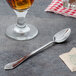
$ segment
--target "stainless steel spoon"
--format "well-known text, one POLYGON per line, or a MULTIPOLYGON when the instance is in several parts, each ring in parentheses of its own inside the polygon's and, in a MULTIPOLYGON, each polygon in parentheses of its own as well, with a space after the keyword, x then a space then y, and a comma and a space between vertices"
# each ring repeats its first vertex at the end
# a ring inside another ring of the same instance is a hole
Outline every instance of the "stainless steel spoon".
POLYGON ((13 62, 9 63, 4 66, 4 69, 12 69, 16 67, 24 61, 32 56, 36 54, 42 50, 48 47, 49 47, 50 44, 55 43, 62 43, 63 42, 70 36, 71 30, 70 28, 65 28, 67 29, 64 29, 54 35, 53 40, 54 41, 51 41, 43 46, 34 51, 27 55, 21 58, 20 59, 13 62))

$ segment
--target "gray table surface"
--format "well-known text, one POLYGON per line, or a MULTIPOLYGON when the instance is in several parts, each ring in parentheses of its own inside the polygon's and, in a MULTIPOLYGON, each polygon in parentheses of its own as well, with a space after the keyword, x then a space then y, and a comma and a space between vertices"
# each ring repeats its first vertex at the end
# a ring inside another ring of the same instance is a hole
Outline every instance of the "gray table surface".
POLYGON ((72 48, 76 46, 76 19, 74 18, 69 17, 65 17, 61 15, 53 14, 55 13, 48 13, 44 12, 45 8, 49 5, 52 0, 35 0, 34 4, 33 5, 29 11, 26 17, 26 22, 34 25, 38 28, 39 32, 38 36, 35 38, 31 40, 27 41, 17 41, 9 38, 5 36, 5 33, 6 29, 8 26, 13 24, 16 23, 16 19, 17 19, 15 14, 12 10, 7 4, 5 1, 6 0, 0 0, 0 76, 76 76, 76 72, 74 72, 72 73, 62 61, 59 57, 60 54, 70 51, 71 49, 72 48), (71 37, 70 35, 69 39, 64 43, 55 45, 47 49, 43 52, 35 56, 28 60, 18 67, 12 70, 7 70, 7 71, 3 69, 5 64, 7 64, 7 63, 15 60, 18 59, 23 56, 30 52, 31 52, 36 49, 43 45, 52 40, 53 35, 57 32, 62 29, 66 28, 69 27, 72 29, 71 37))

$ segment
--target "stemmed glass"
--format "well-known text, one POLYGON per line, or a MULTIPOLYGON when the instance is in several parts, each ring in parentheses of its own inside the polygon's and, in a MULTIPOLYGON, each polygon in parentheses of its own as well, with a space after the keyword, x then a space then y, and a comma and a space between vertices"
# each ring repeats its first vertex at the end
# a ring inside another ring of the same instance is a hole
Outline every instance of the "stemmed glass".
POLYGON ((69 8, 76 9, 76 0, 63 0, 63 6, 69 8))
POLYGON ((26 24, 25 21, 25 17, 28 11, 32 4, 33 4, 34 0, 6 0, 6 1, 15 12, 17 16, 17 23, 8 27, 6 31, 6 34, 7 36, 12 38, 16 40, 28 40, 34 38, 38 33, 38 31, 36 27, 30 24, 26 24))

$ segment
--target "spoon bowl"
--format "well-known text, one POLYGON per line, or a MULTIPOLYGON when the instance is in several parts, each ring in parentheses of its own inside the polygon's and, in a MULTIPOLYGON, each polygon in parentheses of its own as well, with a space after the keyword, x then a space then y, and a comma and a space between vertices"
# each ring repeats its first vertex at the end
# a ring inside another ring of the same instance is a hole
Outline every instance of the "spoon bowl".
POLYGON ((68 37, 70 36, 71 30, 70 28, 65 28, 67 29, 64 29, 55 34, 53 38, 53 41, 57 43, 61 43, 67 40, 68 37))

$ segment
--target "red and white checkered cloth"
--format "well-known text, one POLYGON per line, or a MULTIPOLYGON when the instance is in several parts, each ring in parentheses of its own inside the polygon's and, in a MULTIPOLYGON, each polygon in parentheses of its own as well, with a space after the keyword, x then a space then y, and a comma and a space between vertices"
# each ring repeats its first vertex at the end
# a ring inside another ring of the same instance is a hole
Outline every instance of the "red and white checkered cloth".
POLYGON ((51 4, 45 9, 45 11, 52 12, 59 14, 61 14, 65 16, 69 16, 74 17, 76 18, 76 10, 68 8, 64 8, 63 5, 63 1, 61 0, 53 0, 51 4))

